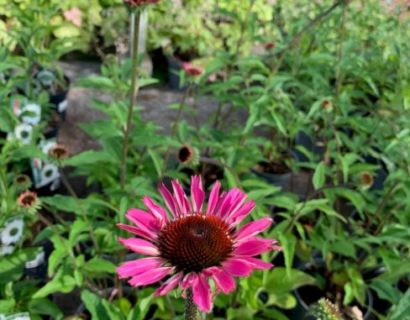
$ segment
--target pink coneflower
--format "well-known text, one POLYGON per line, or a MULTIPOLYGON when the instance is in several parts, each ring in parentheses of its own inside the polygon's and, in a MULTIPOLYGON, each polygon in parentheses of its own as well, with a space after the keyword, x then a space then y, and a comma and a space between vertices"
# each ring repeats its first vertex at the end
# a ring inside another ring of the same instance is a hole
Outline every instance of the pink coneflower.
POLYGON ((149 4, 154 4, 159 2, 161 0, 124 0, 124 3, 132 7, 137 7, 149 4))
POLYGON ((192 162, 195 156, 195 151, 191 146, 187 145, 183 145, 178 151, 178 158, 179 162, 183 163, 183 164, 192 162))
POLYGON ((271 50, 275 48, 276 46, 274 42, 266 42, 268 43, 264 43, 264 46, 266 50, 271 50))
POLYGON ((63 14, 65 19, 73 24, 78 27, 81 27, 82 23, 82 13, 80 9, 76 7, 72 8, 72 9, 64 11, 64 13, 63 14))
POLYGON ((64 145, 60 144, 54 144, 56 145, 52 146, 48 152, 49 156, 57 160, 63 160, 67 158, 69 154, 68 150, 67 149, 64 145))
POLYGON ((173 194, 162 184, 159 189, 169 212, 148 197, 142 199, 148 210, 130 209, 125 216, 137 226, 118 224, 120 228, 133 233, 138 237, 119 240, 124 246, 133 251, 150 257, 127 262, 116 269, 121 279, 131 277, 128 283, 134 286, 143 286, 152 284, 170 276, 155 292, 156 296, 166 295, 179 285, 184 290, 184 296, 193 296, 193 302, 204 312, 210 312, 212 308, 212 295, 209 283, 210 278, 215 284, 218 292, 229 293, 235 289, 234 277, 247 277, 255 270, 269 269, 273 265, 255 257, 272 250, 280 250, 275 240, 259 238, 255 236, 268 228, 272 222, 271 218, 267 217, 249 223, 241 228, 237 228, 238 224, 246 218, 256 205, 253 201, 246 201, 247 195, 239 189, 235 188, 226 193, 220 194, 220 182, 216 182, 211 190, 206 208, 204 208, 205 195, 200 177, 194 176, 191 180, 191 202, 187 197, 180 183, 176 180, 172 181, 173 194))
POLYGON ((187 75, 192 76, 194 77, 199 76, 204 72, 203 68, 199 67, 200 66, 195 66, 191 63, 190 63, 186 62, 188 63, 183 63, 183 69, 187 75))
POLYGON ((17 200, 18 203, 20 207, 28 209, 31 208, 33 208, 38 202, 37 194, 31 191, 28 190, 22 193, 21 193, 17 200))

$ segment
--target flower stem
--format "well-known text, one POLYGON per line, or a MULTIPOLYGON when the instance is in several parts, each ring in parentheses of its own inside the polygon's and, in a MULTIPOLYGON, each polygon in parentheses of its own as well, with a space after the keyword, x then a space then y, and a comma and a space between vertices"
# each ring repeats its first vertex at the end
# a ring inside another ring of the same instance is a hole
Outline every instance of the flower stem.
POLYGON ((186 292, 185 309, 185 320, 197 320, 197 316, 198 312, 196 305, 194 303, 193 299, 193 295, 192 288, 188 288, 186 292))
POLYGON ((121 188, 124 189, 125 184, 126 180, 127 170, 127 159, 129 147, 129 136, 132 124, 132 118, 134 105, 136 104, 136 98, 138 90, 137 75, 138 77, 138 39, 139 35, 140 17, 141 13, 139 10, 132 14, 132 30, 131 34, 132 40, 132 50, 131 52, 132 68, 130 97, 130 101, 128 109, 127 121, 126 126, 124 130, 123 151, 120 167, 121 172, 120 177, 121 188))
MULTIPOLYGON (((180 102, 176 118, 172 126, 171 131, 171 137, 173 138, 177 135, 177 131, 179 123, 181 119, 182 113, 185 103, 186 99, 190 96, 191 92, 191 84, 190 84, 184 93, 180 102)), ((171 150, 171 147, 168 147, 165 154, 160 178, 162 178, 166 170, 171 150)))

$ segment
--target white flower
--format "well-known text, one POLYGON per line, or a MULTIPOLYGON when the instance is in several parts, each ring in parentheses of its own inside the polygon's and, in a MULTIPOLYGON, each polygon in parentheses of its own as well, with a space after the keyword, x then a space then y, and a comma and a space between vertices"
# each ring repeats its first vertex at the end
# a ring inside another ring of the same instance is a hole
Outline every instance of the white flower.
MULTIPOLYGON (((3 256, 13 253, 15 248, 14 246, 0 246, 0 256, 3 256)), ((1 316, 0 319, 1 320, 1 316)))
POLYGON ((15 127, 14 134, 15 138, 19 140, 24 144, 30 144, 32 139, 32 126, 28 124, 23 123, 21 124, 20 124, 15 127))
POLYGON ((4 228, 1 232, 0 237, 2 244, 7 245, 9 245, 18 242, 21 238, 23 233, 24 223, 24 222, 22 218, 18 218, 7 222, 4 228))

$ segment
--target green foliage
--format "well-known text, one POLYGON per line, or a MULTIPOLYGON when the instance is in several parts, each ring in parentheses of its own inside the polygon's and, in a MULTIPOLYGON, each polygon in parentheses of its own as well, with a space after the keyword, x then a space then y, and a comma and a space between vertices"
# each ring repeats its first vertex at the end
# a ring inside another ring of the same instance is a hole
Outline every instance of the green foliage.
MULTIPOLYGON (((237 281, 235 293, 215 296, 215 319, 287 319, 286 312, 298 306, 295 290, 312 285, 332 301, 322 299, 312 307, 317 319, 343 319, 354 305, 365 310, 369 290, 392 306, 379 319, 405 319, 409 311, 409 291, 402 293, 397 283, 406 283, 410 269, 408 244, 410 240, 409 125, 409 34, 405 32, 409 20, 396 18, 380 8, 379 1, 371 0, 364 5, 358 1, 276 1, 273 5, 266 1, 184 1, 178 6, 164 0, 149 11, 148 46, 183 58, 202 57, 203 74, 193 78, 181 72, 182 83, 188 87, 179 100, 167 107, 176 113, 168 129, 144 118, 139 100, 130 113, 129 98, 133 74, 130 61, 106 55, 99 74, 81 78, 75 85, 110 98, 93 98, 89 105, 103 114, 104 118, 78 126, 99 143, 99 149, 83 151, 66 159, 59 167, 71 166, 69 179, 83 176, 93 193, 78 194, 66 186, 68 193, 42 196, 39 214, 28 215, 16 204, 20 191, 15 182, 16 175, 27 171, 27 161, 34 157, 44 160, 50 158, 34 143, 23 144, 8 137, 20 122, 10 107, 13 95, 20 92, 42 106, 42 112, 48 113, 49 93, 36 89, 33 74, 35 64, 53 70, 56 82, 65 86, 61 71, 56 70, 56 62, 62 55, 75 49, 84 49, 98 38, 104 37, 102 46, 110 46, 127 37, 128 15, 120 0, 82 1, 26 0, 5 2, 0 2, 0 45, 0 129, 2 134, 0 144, 0 233, 8 218, 22 214, 25 224, 24 231, 12 254, 0 256, 0 313, 30 312, 35 320, 42 315, 61 320, 63 313, 52 300, 55 293, 80 294, 86 315, 94 319, 179 319, 184 307, 180 289, 164 298, 153 297, 153 288, 132 289, 116 278, 115 269, 120 263, 138 258, 122 248, 116 239, 130 235, 115 225, 126 222, 125 215, 129 208, 143 208, 141 197, 147 194, 162 204, 155 187, 166 178, 179 178, 184 185, 192 174, 201 174, 208 190, 217 178, 225 186, 242 188, 257 205, 249 220, 272 215, 276 223, 264 235, 277 239, 283 251, 263 255, 263 260, 279 264, 274 268, 237 281), (37 281, 24 274, 25 263, 33 259, 38 250, 31 246, 52 242, 52 251, 47 258, 47 282, 37 281), (83 20, 81 28, 64 19, 64 10, 80 8, 83 20), (177 159, 182 145, 194 151, 193 159, 186 162, 177 159), (203 97, 209 98, 216 105, 199 117, 203 97), (121 171, 124 166, 126 175, 122 180, 121 171)), ((138 66, 138 89, 155 84, 158 80, 142 75, 138 66)), ((33 132, 33 141, 40 139, 47 123, 41 123, 33 132)))

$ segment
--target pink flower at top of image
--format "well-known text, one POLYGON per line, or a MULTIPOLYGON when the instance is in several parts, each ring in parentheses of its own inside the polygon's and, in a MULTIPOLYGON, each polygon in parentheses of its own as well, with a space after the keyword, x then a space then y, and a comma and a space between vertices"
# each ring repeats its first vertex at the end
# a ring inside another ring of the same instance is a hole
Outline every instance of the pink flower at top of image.
POLYGON ((129 6, 132 7, 137 7, 149 4, 155 4, 159 2, 161 0, 124 0, 124 3, 129 6))
POLYGON ((118 224, 120 228, 133 233, 135 237, 118 240, 128 249, 148 257, 126 262, 116 269, 120 278, 130 278, 128 282, 133 286, 147 286, 165 279, 155 293, 156 297, 166 295, 178 286, 182 289, 185 297, 187 289, 192 289, 194 302, 202 312, 210 312, 212 308, 212 298, 219 292, 227 294, 235 290, 236 285, 235 277, 248 277, 255 270, 265 270, 274 266, 260 259, 259 255, 274 250, 281 250, 276 241, 256 236, 270 227, 273 221, 269 216, 248 223, 241 227, 239 225, 255 207, 254 200, 247 201, 247 195, 236 187, 227 192, 220 192, 221 184, 217 181, 213 186, 205 206, 205 194, 200 176, 193 176, 191 180, 190 199, 186 195, 181 184, 176 180, 172 181, 172 194, 164 184, 158 188, 168 210, 159 205, 147 196, 142 199, 147 210, 130 209, 125 216, 135 225, 118 224), (215 284, 215 292, 211 291, 210 280, 215 284))
POLYGON ((80 9, 76 7, 75 7, 68 10, 64 11, 64 17, 65 19, 73 24, 78 27, 81 27, 82 23, 82 13, 80 9))
POLYGON ((194 77, 199 76, 204 72, 204 69, 198 66, 194 66, 192 63, 186 62, 187 63, 183 63, 183 69, 187 75, 194 77))
POLYGON ((410 0, 381 0, 382 5, 386 8, 389 14, 399 14, 399 18, 401 19, 405 19, 409 16, 410 10, 410 0))
POLYGON ((275 48, 276 47, 274 42, 267 42, 263 44, 265 45, 264 46, 266 50, 271 50, 275 48))

